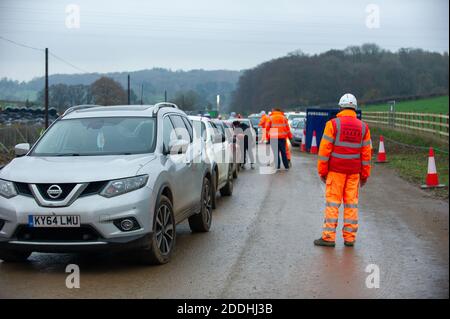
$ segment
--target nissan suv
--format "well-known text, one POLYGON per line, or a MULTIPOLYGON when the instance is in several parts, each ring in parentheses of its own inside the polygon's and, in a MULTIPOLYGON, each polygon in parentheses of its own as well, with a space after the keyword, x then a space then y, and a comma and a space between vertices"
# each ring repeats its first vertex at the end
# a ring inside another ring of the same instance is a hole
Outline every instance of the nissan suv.
POLYGON ((15 262, 26 260, 32 252, 54 252, 59 253, 117 249, 131 251, 145 263, 160 264, 168 262, 173 252, 176 236, 176 225, 187 218, 192 232, 205 232, 210 229, 211 223, 213 185, 210 165, 204 160, 201 148, 193 138, 193 127, 186 114, 173 104, 161 103, 152 106, 78 106, 70 108, 48 128, 31 149, 29 144, 18 144, 15 149, 17 157, 0 171, 0 260, 15 262))

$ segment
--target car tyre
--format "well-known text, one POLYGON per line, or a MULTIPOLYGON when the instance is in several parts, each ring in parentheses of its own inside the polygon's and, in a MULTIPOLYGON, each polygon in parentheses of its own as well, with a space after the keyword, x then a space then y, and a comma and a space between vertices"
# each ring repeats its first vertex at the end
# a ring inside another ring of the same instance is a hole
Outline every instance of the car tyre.
POLYGON ((211 180, 211 195, 212 193, 211 204, 213 209, 216 209, 217 205, 216 196, 217 191, 218 179, 217 175, 218 175, 216 171, 213 171, 212 177, 211 180))
POLYGON ((168 197, 161 195, 156 206, 154 220, 153 230, 150 241, 149 246, 143 249, 139 252, 138 257, 143 264, 158 265, 165 264, 170 260, 176 240, 176 228, 172 204, 168 197))
POLYGON ((212 217, 212 196, 213 196, 212 192, 211 181, 205 176, 203 183, 202 190, 201 203, 201 207, 200 212, 194 215, 190 216, 188 220, 190 228, 192 232, 207 232, 210 230, 212 217))
POLYGON ((32 252, 20 251, 4 250, 0 250, 0 260, 3 260, 4 262, 15 263, 24 262, 30 257, 31 253, 32 252))
POLYGON ((228 169, 228 174, 227 181, 224 187, 221 188, 220 191, 221 196, 231 196, 233 191, 233 172, 231 164, 228 169))
POLYGON ((236 179, 238 178, 238 164, 236 163, 234 164, 233 165, 233 178, 236 179))

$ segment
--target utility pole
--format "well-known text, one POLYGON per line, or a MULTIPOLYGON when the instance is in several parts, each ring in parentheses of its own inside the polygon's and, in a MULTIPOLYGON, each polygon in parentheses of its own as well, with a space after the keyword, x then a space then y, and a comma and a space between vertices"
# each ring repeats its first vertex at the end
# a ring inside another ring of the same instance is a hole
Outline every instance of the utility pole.
POLYGON ((164 101, 167 102, 167 90, 164 91, 164 97, 165 95, 164 101))
POLYGON ((141 102, 141 105, 143 105, 143 95, 144 85, 142 82, 141 87, 141 100, 140 98, 141 102))
POLYGON ((130 105, 130 92, 131 94, 130 89, 130 76, 128 73, 128 95, 127 102, 128 100, 128 105, 130 105))
POLYGON ((49 107, 49 95, 48 76, 48 48, 45 48, 45 129, 47 129, 49 125, 49 113, 48 115, 49 107))

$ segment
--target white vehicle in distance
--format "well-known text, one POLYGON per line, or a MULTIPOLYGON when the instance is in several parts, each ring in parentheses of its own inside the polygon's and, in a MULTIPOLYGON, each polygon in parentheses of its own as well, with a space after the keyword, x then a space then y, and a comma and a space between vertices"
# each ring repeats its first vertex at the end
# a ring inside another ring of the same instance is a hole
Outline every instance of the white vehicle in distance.
POLYGON ((300 145, 302 142, 304 130, 305 129, 306 119, 294 119, 291 125, 291 129, 293 136, 292 140, 291 138, 291 143, 293 146, 300 145))
POLYGON ((297 119, 302 120, 306 120, 306 112, 287 112, 289 113, 285 113, 285 115, 288 121, 288 123, 290 126, 291 130, 293 130, 293 128, 292 124, 293 120, 297 119))
POLYGON ((215 123, 209 118, 198 116, 189 116, 190 119, 194 128, 194 139, 201 139, 202 143, 202 150, 206 155, 206 161, 211 165, 212 179, 212 208, 216 208, 216 193, 219 189, 221 196, 231 196, 233 191, 233 160, 232 149, 228 144, 229 142, 217 127, 215 123))

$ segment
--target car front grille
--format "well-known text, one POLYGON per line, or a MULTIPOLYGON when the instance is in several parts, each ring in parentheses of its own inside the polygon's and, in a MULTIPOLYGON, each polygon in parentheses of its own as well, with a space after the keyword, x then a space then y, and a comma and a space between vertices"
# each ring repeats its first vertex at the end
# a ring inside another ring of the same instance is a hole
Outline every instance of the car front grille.
MULTIPOLYGON (((95 182, 90 182, 88 185, 79 196, 81 197, 93 195, 98 194, 101 192, 108 182, 109 181, 99 181, 95 182)), ((19 195, 30 197, 33 197, 33 195, 29 184, 19 182, 15 182, 14 184, 19 195)), ((76 184, 56 184, 60 186, 63 192, 57 200, 63 200, 70 192, 74 188, 76 184)), ((47 191, 50 186, 55 184, 36 184, 41 195, 47 200, 55 200, 48 196, 47 191)))
POLYGON ((55 227, 37 228, 29 227, 26 225, 20 225, 17 229, 14 236, 17 240, 22 241, 31 241, 54 242, 70 242, 91 241, 95 241, 101 239, 101 237, 97 231, 96 231, 90 226, 85 225, 80 227, 74 228, 61 228, 55 227))
POLYGON ((37 187, 42 197, 46 200, 63 200, 66 198, 76 185, 75 183, 63 183, 61 184, 36 184, 37 187), (57 185, 61 188, 62 192, 61 195, 57 198, 51 198, 48 194, 48 189, 53 185, 57 185))
POLYGON ((16 189, 19 195, 27 196, 31 197, 33 196, 30 188, 28 184, 27 183, 23 183, 15 182, 16 189))

